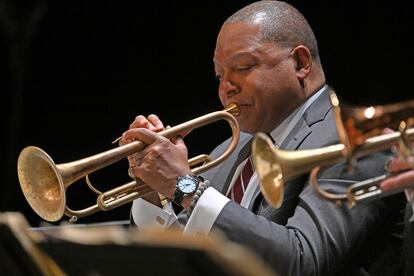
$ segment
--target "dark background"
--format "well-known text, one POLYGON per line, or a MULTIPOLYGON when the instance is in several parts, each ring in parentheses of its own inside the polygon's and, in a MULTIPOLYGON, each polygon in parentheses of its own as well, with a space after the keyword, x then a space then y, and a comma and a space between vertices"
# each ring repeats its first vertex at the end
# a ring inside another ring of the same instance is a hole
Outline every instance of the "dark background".
MULTIPOLYGON (((217 88, 212 61, 216 35, 226 17, 251 1, 128 1, 90 0, 86 1, 0 0, 0 37, 1 147, 0 211, 18 211, 23 213, 32 225, 37 226, 40 220, 30 208, 23 196, 17 179, 16 162, 19 153, 26 145, 41 146, 58 164, 75 160, 112 148, 111 141, 124 132, 137 114, 157 113, 166 124, 174 125, 221 108, 216 92, 217 88)), ((318 39, 321 56, 328 82, 334 87, 343 100, 355 104, 378 104, 405 100, 413 97, 411 82, 414 78, 412 67, 413 57, 412 47, 414 12, 412 1, 374 2, 359 1, 365 6, 347 1, 287 1, 298 8, 310 22, 318 39)), ((209 151, 230 134, 225 125, 220 123, 192 132, 186 140, 191 156, 209 151)), ((90 176, 95 184, 104 190, 128 181, 126 160, 90 176)), ((68 205, 75 209, 83 208, 94 203, 95 198, 80 180, 68 189, 68 205)), ((130 205, 82 219, 81 223, 128 219, 130 205)))

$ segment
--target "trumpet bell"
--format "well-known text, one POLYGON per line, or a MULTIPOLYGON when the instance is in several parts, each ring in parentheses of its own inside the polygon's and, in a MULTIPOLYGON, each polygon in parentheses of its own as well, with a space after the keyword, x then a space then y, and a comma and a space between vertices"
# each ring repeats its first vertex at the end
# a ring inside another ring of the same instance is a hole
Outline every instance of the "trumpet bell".
POLYGON ((255 137, 252 144, 252 155, 253 163, 261 182, 260 188, 263 195, 267 202, 274 208, 278 208, 282 205, 284 190, 284 182, 281 165, 277 154, 273 151, 275 151, 273 144, 269 137, 262 133, 258 133, 255 137))
POLYGON ((307 173, 317 166, 321 166, 334 163, 339 161, 344 160, 345 145, 341 144, 333 145, 322 148, 312 149, 308 149, 297 151, 287 151, 276 148, 269 137, 262 133, 257 133, 252 143, 252 157, 255 168, 261 183, 260 187, 263 195, 270 205, 276 208, 281 206, 283 199, 284 185, 289 181, 302 174, 307 173))
POLYGON ((48 221, 57 221, 62 217, 65 211, 66 202, 64 182, 63 181, 62 176, 57 167, 49 155, 40 148, 33 146, 29 146, 24 149, 19 156, 17 169, 20 185, 26 199, 31 207, 39 216, 48 221))

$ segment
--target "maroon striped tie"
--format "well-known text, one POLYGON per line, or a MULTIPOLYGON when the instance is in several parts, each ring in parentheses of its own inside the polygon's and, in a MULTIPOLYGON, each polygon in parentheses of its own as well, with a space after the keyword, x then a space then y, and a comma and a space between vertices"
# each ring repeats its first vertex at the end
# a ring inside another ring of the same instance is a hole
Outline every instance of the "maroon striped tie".
POLYGON ((252 159, 248 158, 239 176, 236 180, 234 184, 229 193, 228 197, 236 202, 240 204, 241 201, 249 183, 250 179, 253 174, 253 169, 252 165, 251 160, 252 159))

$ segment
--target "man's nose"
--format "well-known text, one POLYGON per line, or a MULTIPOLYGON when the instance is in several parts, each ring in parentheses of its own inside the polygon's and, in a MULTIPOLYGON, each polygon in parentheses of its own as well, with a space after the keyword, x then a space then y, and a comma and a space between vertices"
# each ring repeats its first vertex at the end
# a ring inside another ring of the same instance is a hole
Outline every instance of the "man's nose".
POLYGON ((227 79, 223 79, 220 83, 220 93, 228 97, 230 97, 234 95, 235 94, 239 93, 240 90, 239 89, 234 83, 227 79))

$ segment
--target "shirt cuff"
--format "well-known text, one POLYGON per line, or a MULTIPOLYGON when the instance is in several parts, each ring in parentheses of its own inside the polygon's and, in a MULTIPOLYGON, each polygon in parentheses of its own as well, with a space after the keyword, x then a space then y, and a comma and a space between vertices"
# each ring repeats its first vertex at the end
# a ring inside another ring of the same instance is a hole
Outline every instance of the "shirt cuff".
POLYGON ((177 219, 177 218, 172 208, 169 204, 164 205, 162 209, 143 199, 139 197, 139 199, 133 201, 131 212, 134 223, 140 228, 158 228, 160 229, 167 228, 173 224, 177 219))
POLYGON ((202 233, 207 234, 210 230, 216 219, 224 207, 230 200, 230 199, 225 196, 212 187, 209 187, 202 195, 198 201, 184 229, 184 234, 191 234, 202 233))

